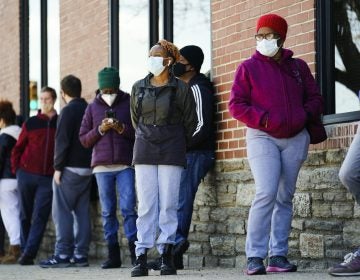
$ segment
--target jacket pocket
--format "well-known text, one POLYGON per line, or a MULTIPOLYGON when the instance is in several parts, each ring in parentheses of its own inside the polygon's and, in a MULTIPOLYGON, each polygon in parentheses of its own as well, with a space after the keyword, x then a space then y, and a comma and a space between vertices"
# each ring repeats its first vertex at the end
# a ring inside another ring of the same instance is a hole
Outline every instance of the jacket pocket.
POLYGON ((285 123, 286 116, 284 113, 284 109, 281 107, 273 107, 269 109, 268 113, 268 117, 267 126, 264 130, 265 131, 277 131, 283 128, 286 122, 285 123))

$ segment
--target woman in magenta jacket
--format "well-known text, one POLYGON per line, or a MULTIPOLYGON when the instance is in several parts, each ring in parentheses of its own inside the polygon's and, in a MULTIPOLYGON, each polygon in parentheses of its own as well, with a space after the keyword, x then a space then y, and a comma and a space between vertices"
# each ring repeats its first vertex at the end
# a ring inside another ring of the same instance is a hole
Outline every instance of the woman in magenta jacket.
POLYGON ((307 156, 310 138, 306 128, 307 122, 318 117, 322 112, 323 101, 317 86, 308 66, 303 60, 293 58, 293 51, 283 48, 287 30, 287 21, 274 13, 259 17, 256 28, 256 53, 240 65, 236 72, 229 103, 229 111, 233 117, 246 124, 247 128, 246 140, 247 144, 247 154, 256 187, 256 192, 249 214, 246 244, 247 266, 247 275, 264 274, 268 272, 290 272, 298 270, 296 265, 289 263, 287 259, 288 247, 288 239, 291 228, 292 210, 292 201, 295 190, 298 173, 307 156), (263 260, 269 255, 269 266, 265 269, 263 260))

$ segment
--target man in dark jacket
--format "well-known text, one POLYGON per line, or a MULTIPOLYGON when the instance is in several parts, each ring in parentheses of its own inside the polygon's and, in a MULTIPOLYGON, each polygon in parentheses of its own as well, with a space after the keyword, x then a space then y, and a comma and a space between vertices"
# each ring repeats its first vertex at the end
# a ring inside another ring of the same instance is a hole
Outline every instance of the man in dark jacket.
POLYGON ((61 94, 64 101, 67 105, 63 108, 59 116, 55 140, 54 174, 53 189, 53 203, 52 214, 56 232, 55 254, 47 260, 40 261, 40 266, 44 268, 53 267, 67 267, 71 265, 70 259, 73 255, 73 262, 76 266, 81 267, 88 266, 88 253, 91 236, 90 207, 90 186, 92 172, 90 167, 91 155, 91 149, 84 148, 79 141, 79 132, 82 119, 88 103, 81 96, 81 81, 76 77, 72 75, 68 75, 61 80, 61 94), (74 231, 74 217, 76 221, 75 234, 74 231))
POLYGON ((199 73, 204 59, 204 55, 201 48, 193 45, 189 45, 180 49, 180 60, 174 67, 174 74, 180 79, 187 83, 192 90, 196 104, 196 110, 198 118, 198 124, 196 129, 187 148, 187 168, 183 170, 181 180, 179 197, 178 220, 178 226, 176 236, 176 243, 174 251, 174 264, 177 269, 183 269, 183 254, 189 246, 188 237, 192 216, 194 199, 200 183, 214 163, 214 155, 215 143, 213 115, 214 103, 214 90, 211 82, 204 74, 199 73))
POLYGON ((104 269, 121 267, 121 262, 118 235, 119 224, 116 213, 117 206, 117 197, 116 193, 118 193, 121 212, 124 219, 124 231, 129 243, 129 249, 133 263, 135 260, 135 245, 137 230, 136 225, 137 213, 135 209, 136 205, 135 180, 135 173, 131 165, 135 134, 131 123, 130 112, 130 96, 119 89, 120 78, 118 70, 111 67, 107 67, 98 72, 98 78, 99 90, 94 100, 88 107, 83 118, 79 134, 81 143, 86 147, 93 147, 92 158, 91 165, 97 181, 103 221, 104 236, 108 246, 108 259, 101 265, 104 269))
POLYGON ((20 136, 12 152, 11 160, 12 170, 15 173, 18 180, 18 187, 20 203, 21 235, 21 248, 22 254, 18 262, 22 265, 32 265, 37 254, 46 226, 51 209, 52 199, 52 178, 54 171, 53 167, 54 149, 54 142, 57 118, 57 114, 54 108, 54 104, 57 98, 55 89, 49 87, 45 87, 41 89, 40 100, 41 109, 36 116, 31 117, 23 124, 20 136))

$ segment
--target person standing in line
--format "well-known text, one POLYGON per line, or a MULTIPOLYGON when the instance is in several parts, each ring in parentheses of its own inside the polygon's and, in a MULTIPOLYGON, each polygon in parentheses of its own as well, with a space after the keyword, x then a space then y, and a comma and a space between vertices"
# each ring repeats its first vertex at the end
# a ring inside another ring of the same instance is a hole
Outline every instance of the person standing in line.
MULTIPOLYGON (((17 187, 17 181, 15 175, 11 170, 11 152, 19 136, 21 130, 19 126, 15 125, 16 115, 12 105, 9 101, 0 101, 0 179, 0 205, 1 217, 9 237, 9 242, 10 244, 9 249, 6 255, 2 257, 1 262, 3 264, 15 264, 20 255, 20 215, 18 194, 17 187)), ((3 235, 1 239, 5 239, 3 235)))
POLYGON ((322 112, 323 101, 318 88, 307 64, 302 60, 293 58, 293 51, 283 48, 288 26, 285 19, 275 14, 268 14, 260 17, 257 22, 255 38, 256 42, 256 52, 251 58, 244 61, 237 69, 231 91, 229 103, 230 114, 236 119, 246 124, 247 128, 246 137, 248 159, 255 183, 256 193, 251 206, 248 220, 246 244, 247 270, 247 275, 264 274, 268 272, 294 272, 298 267, 287 260, 288 248, 288 240, 291 228, 292 212, 293 208, 292 201, 295 192, 298 173, 307 156, 310 139, 306 126, 307 122, 317 119, 322 112), (269 254, 268 268, 264 268, 263 259, 269 254))
POLYGON ((188 237, 192 217, 194 200, 196 193, 201 182, 214 164, 215 158, 215 136, 214 119, 214 91, 212 83, 204 74, 199 73, 204 60, 204 55, 201 47, 190 45, 180 49, 180 59, 174 66, 174 75, 188 84, 192 91, 196 105, 196 111, 198 119, 198 124, 194 133, 187 146, 187 151, 186 155, 187 163, 186 169, 182 169, 179 198, 178 217, 178 223, 174 251, 174 264, 177 269, 183 269, 183 255, 189 246, 188 237))
POLYGON ((87 107, 87 102, 81 96, 82 85, 80 79, 72 75, 68 75, 63 78, 61 82, 61 95, 66 105, 61 111, 58 120, 55 138, 55 144, 53 194, 52 215, 56 232, 55 254, 47 260, 40 261, 40 267, 47 268, 67 267, 73 264, 78 267, 84 267, 89 265, 88 260, 89 245, 91 240, 90 197, 90 186, 92 172, 90 167, 91 157, 91 149, 84 148, 81 144, 79 138, 79 133, 80 127, 84 113, 87 107), (76 227, 73 226, 76 221, 76 227))
POLYGON ((160 271, 161 275, 172 275, 177 273, 173 263, 173 257, 172 252, 175 241, 177 225, 177 207, 179 199, 179 193, 181 174, 186 164, 186 142, 190 140, 195 130, 197 122, 194 98, 187 84, 180 80, 176 79, 171 70, 174 63, 178 61, 180 54, 177 47, 173 44, 165 40, 161 40, 150 49, 148 61, 148 69, 150 74, 133 85, 131 96, 131 116, 136 132, 133 161, 135 168, 137 193, 138 197, 138 211, 139 217, 137 221, 138 232, 136 246, 136 263, 131 272, 131 277, 148 276, 147 257, 147 250, 155 246, 155 239, 158 252, 161 256, 161 262, 160 271))
MULTIPOLYGON (((203 50, 199 47, 194 45, 189 45, 180 49, 180 57, 177 63, 173 65, 173 74, 178 78, 188 84, 191 89, 196 105, 196 111, 198 119, 198 124, 194 134, 187 145, 186 159, 187 161, 186 168, 182 170, 180 186, 178 211, 177 209, 178 222, 174 250, 174 265, 176 269, 183 269, 183 255, 190 245, 188 239, 192 216, 195 197, 196 193, 201 182, 215 162, 215 143, 213 115, 214 115, 214 91, 213 86, 209 79, 203 74, 200 71, 204 58, 203 50)), ((148 263, 149 268, 159 271, 161 264, 161 258, 148 263)))
POLYGON ((116 193, 118 193, 121 212, 124 219, 124 231, 127 238, 132 263, 135 263, 135 244, 137 231, 136 224, 137 215, 136 211, 135 172, 131 164, 133 152, 134 138, 134 130, 131 123, 130 112, 130 96, 119 89, 120 79, 118 70, 112 67, 106 67, 98 72, 98 79, 99 89, 93 102, 87 107, 82 122, 79 134, 82 145, 88 148, 93 148, 91 164, 97 181, 103 221, 104 235, 108 248, 108 259, 100 266, 104 269, 115 268, 121 267, 120 248, 118 238, 119 223, 116 215, 117 203, 117 197, 116 193))
POLYGON ((31 117, 22 125, 22 129, 18 140, 12 151, 11 161, 12 171, 15 173, 18 180, 18 187, 20 206, 21 236, 21 248, 22 254, 17 262, 21 265, 32 265, 39 249, 51 210, 52 198, 52 180, 54 172, 53 166, 55 135, 57 119, 57 113, 53 106, 57 98, 56 91, 50 87, 43 87, 40 93, 40 104, 41 108, 36 116, 31 117))
MULTIPOLYGON (((345 186, 355 199, 355 203, 360 204, 360 140, 360 130, 358 125, 357 131, 339 171, 339 177, 341 182, 345 186)), ((328 271, 330 275, 337 276, 360 276, 360 247, 353 252, 346 254, 343 262, 332 267, 328 271)))

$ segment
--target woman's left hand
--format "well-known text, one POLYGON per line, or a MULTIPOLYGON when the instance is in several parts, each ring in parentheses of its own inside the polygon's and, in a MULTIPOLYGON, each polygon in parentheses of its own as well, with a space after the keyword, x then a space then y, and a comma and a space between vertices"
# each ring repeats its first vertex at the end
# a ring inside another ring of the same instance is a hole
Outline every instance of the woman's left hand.
POLYGON ((115 121, 112 126, 112 127, 118 134, 122 134, 124 132, 125 126, 124 124, 119 122, 120 121, 115 121))

